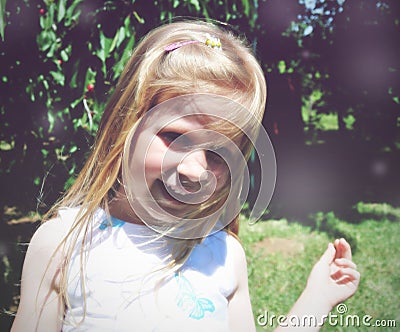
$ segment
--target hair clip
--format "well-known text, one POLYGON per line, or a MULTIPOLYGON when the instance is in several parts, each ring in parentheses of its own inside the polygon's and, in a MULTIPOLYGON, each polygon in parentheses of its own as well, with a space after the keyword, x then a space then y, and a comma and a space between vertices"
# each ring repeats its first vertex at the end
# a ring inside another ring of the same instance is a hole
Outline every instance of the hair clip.
POLYGON ((164 50, 168 52, 172 51, 186 45, 197 43, 200 43, 200 41, 196 40, 190 40, 186 41, 182 41, 173 43, 165 47, 164 50))
MULTIPOLYGON (((188 40, 186 41, 181 41, 173 43, 169 45, 164 48, 164 51, 169 52, 173 51, 186 45, 193 44, 202 43, 201 41, 195 40, 188 40)), ((219 38, 206 34, 206 39, 203 43, 207 46, 214 49, 218 49, 221 50, 221 43, 219 38)))
POLYGON ((219 38, 214 36, 209 36, 211 35, 207 34, 207 38, 205 42, 205 43, 208 47, 217 49, 221 49, 221 43, 219 38))

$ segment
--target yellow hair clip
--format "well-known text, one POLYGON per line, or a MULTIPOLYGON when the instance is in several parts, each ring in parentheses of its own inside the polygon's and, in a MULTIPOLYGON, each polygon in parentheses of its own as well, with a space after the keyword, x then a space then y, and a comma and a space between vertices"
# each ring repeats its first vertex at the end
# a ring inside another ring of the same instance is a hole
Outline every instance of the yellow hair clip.
POLYGON ((205 43, 208 47, 217 49, 221 49, 221 43, 219 38, 214 36, 210 36, 209 34, 205 35, 207 36, 205 43))
MULTIPOLYGON (((182 47, 186 45, 192 44, 203 43, 197 40, 187 40, 185 41, 181 41, 170 44, 165 47, 164 48, 165 51, 170 52, 182 47)), ((220 39, 216 37, 208 35, 207 33, 206 38, 204 44, 209 47, 215 49, 221 50, 222 49, 220 39)))

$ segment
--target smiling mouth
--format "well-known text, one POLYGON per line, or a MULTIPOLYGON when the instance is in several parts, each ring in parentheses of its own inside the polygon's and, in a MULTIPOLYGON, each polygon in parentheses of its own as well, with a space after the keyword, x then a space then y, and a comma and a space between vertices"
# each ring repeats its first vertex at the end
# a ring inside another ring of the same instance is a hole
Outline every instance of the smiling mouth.
POLYGON ((185 201, 185 197, 187 197, 187 192, 185 192, 181 189, 175 188, 173 188, 164 183, 162 180, 158 179, 157 181, 156 179, 157 193, 158 194, 155 198, 158 203, 162 205, 166 204, 165 203, 169 205, 173 204, 175 206, 184 205, 188 204, 185 201))
POLYGON ((170 206, 179 207, 186 206, 186 207, 198 205, 198 204, 205 199, 199 201, 199 196, 195 194, 201 190, 201 183, 193 183, 187 184, 183 183, 182 186, 177 186, 166 183, 160 179, 155 181, 156 186, 153 195, 154 199, 162 206, 166 205, 170 207, 170 206))

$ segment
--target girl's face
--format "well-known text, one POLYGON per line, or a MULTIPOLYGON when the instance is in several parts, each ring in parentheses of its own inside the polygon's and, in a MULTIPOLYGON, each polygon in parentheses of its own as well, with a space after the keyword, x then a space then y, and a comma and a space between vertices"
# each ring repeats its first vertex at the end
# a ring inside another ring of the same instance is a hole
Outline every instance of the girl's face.
MULTIPOLYGON (((231 139, 234 124, 230 123, 227 114, 238 116, 241 107, 226 98, 210 95, 199 94, 176 97, 158 105, 147 113, 132 129, 125 143, 123 163, 123 179, 125 191, 131 207, 140 220, 150 226, 164 230, 165 225, 171 225, 180 230, 188 225, 199 228, 210 219, 214 223, 226 210, 230 210, 226 218, 226 225, 238 211, 238 203, 227 204, 238 200, 241 181, 246 162, 239 148, 243 135, 231 139)), ((205 234, 195 234, 201 237, 205 234)))
MULTIPOLYGON (((210 116, 190 115, 173 120, 161 128, 151 139, 143 164, 146 182, 152 196, 161 208, 174 215, 179 215, 193 209, 207 199, 211 198, 213 194, 218 192, 229 183, 229 170, 226 160, 226 155, 233 152, 226 146, 214 146, 214 142, 220 138, 220 134, 205 129, 208 123, 213 120, 210 116)), ((137 140, 140 146, 142 139, 146 141, 146 133, 137 140)), ((135 161, 140 164, 141 160, 135 161)))

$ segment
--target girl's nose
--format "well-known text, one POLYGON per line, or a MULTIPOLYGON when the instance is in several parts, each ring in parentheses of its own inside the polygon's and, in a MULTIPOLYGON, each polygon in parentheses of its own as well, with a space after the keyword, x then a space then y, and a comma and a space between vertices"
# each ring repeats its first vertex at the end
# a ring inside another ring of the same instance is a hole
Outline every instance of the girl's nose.
POLYGON ((180 163, 177 168, 178 174, 187 177, 190 181, 195 182, 201 182, 203 176, 207 175, 207 162, 206 155, 204 150, 196 150, 196 151, 189 153, 180 163))

